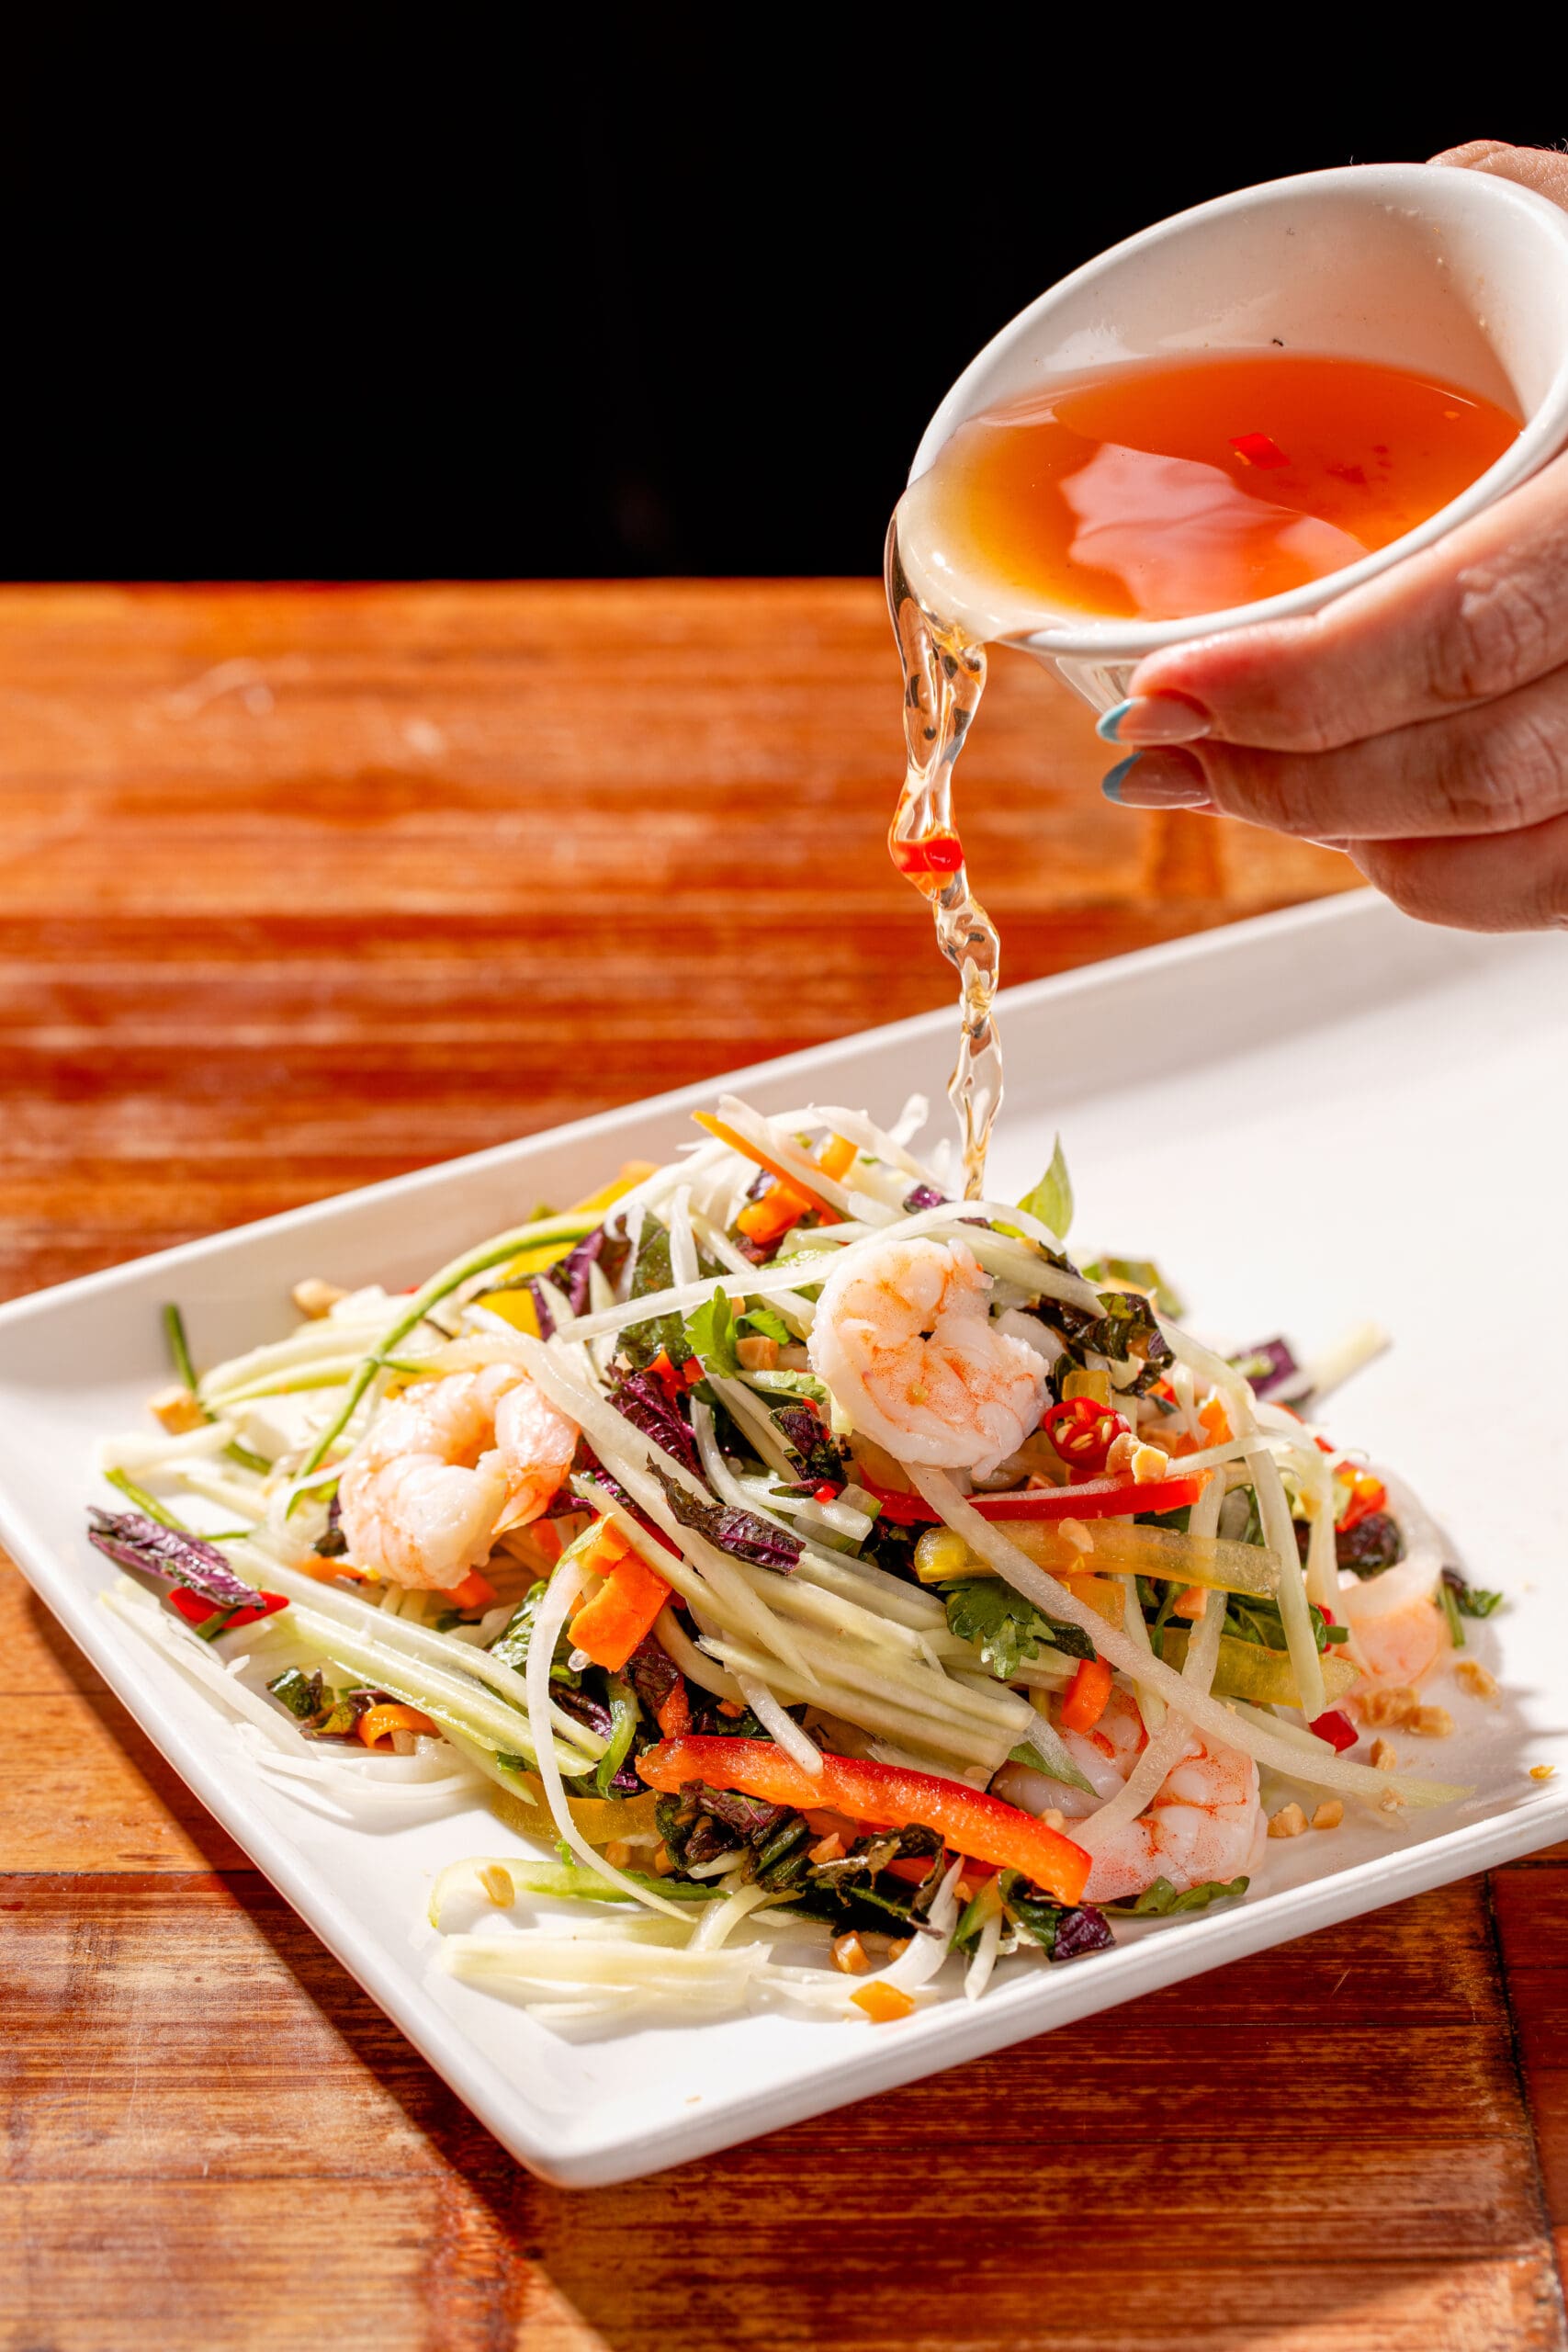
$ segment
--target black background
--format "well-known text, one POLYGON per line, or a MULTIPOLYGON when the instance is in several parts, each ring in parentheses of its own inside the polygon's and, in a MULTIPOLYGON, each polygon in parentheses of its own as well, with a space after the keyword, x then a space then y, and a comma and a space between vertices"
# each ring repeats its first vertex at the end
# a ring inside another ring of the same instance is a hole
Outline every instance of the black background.
POLYGON ((1065 270, 1149 220, 1247 181, 1349 161, 1416 158, 1472 136, 1548 144, 1568 127, 1568 101, 1470 58, 1428 58, 1438 19, 1372 11, 1335 27, 1317 15, 1171 14, 1141 40, 1092 16, 913 15, 590 10, 541 13, 234 10, 157 27, 64 12, 4 51, 0 165, 6 201, 4 577, 311 578, 868 572, 920 428, 954 374, 997 326, 1065 270))

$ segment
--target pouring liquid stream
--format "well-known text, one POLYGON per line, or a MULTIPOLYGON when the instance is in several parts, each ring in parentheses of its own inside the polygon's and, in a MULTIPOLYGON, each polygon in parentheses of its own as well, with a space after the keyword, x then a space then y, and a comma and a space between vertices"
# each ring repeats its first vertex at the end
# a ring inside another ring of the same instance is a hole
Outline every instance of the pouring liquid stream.
POLYGON ((958 1123, 965 1199, 980 1197, 988 1145, 1002 1092, 1001 1056, 993 1013, 999 970, 999 937, 995 924, 973 894, 953 819, 952 771, 984 690, 987 669, 985 647, 931 617, 911 592, 899 560, 897 517, 888 536, 886 579, 890 613, 904 668, 905 779, 889 836, 890 854, 932 906, 939 948, 960 976, 960 1046, 948 1091, 958 1123))
POLYGON ((987 1146, 1003 1091, 994 1007, 1000 962, 998 931, 971 889, 953 809, 953 771, 985 688, 987 644, 1087 618, 1165 620, 1242 607, 1338 571, 1416 527, 1476 480, 1517 435, 1520 421, 1493 401, 1401 368, 1280 351, 1187 356, 1171 362, 1121 364, 1063 380, 964 422, 900 501, 888 533, 885 582, 905 680, 906 776, 888 839, 894 862, 931 904, 940 948, 959 975, 961 1039, 949 1091, 958 1122, 965 1198, 982 1193, 987 1146))

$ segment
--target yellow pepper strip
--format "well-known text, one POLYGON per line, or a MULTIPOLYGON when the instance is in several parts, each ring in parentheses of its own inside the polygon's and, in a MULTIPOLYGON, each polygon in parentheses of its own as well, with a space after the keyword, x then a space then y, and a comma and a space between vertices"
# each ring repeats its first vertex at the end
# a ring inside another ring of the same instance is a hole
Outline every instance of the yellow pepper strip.
MULTIPOLYGON (((1301 1703, 1289 1654, 1225 1635, 1221 1639, 1213 1690, 1214 1697, 1238 1699, 1260 1705, 1280 1704, 1297 1706, 1301 1703)), ((1320 1666, 1330 1707, 1334 1706, 1359 1679, 1357 1668, 1348 1660, 1327 1651, 1321 1656, 1320 1666)), ((1168 1623, 1164 1633, 1163 1655, 1167 1663, 1179 1669, 1185 1658, 1189 1634, 1168 1623)))

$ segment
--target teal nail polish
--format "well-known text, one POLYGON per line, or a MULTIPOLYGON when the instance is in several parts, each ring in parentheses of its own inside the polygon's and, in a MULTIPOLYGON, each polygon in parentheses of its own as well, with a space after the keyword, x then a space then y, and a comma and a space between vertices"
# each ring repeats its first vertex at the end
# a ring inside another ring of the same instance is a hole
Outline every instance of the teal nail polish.
POLYGON ((1120 726, 1132 707, 1132 699, 1124 699, 1104 713, 1097 721, 1095 731, 1101 740, 1113 744, 1118 741, 1120 726))
MULTIPOLYGON (((1108 772, 1102 780, 1102 791, 1106 797, 1121 806, 1122 800, 1122 786, 1130 774, 1139 763, 1144 755, 1140 752, 1132 754, 1108 772)), ((1107 718, 1114 718, 1117 713, 1107 714, 1107 718)))

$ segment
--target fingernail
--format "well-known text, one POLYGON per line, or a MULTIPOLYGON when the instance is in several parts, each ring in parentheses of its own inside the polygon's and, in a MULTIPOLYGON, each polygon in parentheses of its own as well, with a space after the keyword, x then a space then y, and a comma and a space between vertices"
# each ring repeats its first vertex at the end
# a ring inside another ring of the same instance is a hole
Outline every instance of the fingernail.
POLYGON ((1120 805, 1138 808, 1206 808, 1209 804, 1209 791, 1198 761, 1179 751, 1159 750, 1134 754, 1116 766, 1103 779, 1102 789, 1108 798, 1120 805))
POLYGON ((1104 714, 1097 723, 1096 730, 1102 740, 1114 743, 1176 744, 1201 740, 1212 732, 1211 716, 1195 703, 1176 695, 1152 695, 1127 698, 1104 714))

